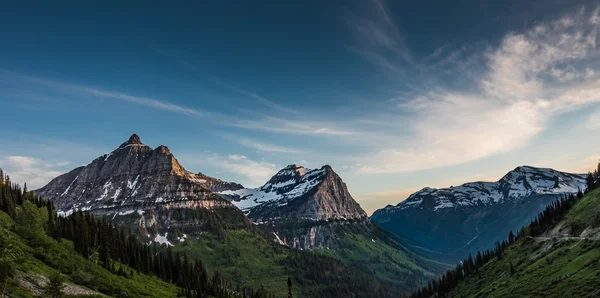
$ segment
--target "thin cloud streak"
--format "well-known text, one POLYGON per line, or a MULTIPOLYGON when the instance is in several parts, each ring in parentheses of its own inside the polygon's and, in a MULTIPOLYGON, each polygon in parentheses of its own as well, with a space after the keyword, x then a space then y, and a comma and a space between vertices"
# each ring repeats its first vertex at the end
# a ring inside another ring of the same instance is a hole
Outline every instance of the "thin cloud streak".
POLYGON ((237 93, 243 95, 253 98, 265 105, 274 109, 285 112, 295 114, 299 113, 298 111, 291 109, 287 108, 276 103, 261 96, 256 94, 229 84, 223 82, 214 78, 206 78, 211 82, 224 88, 237 93))
POLYGON ((46 79, 33 76, 24 75, 13 73, 9 71, 0 69, 0 74, 6 77, 10 77, 52 88, 59 91, 66 92, 74 92, 100 97, 115 99, 145 106, 157 109, 181 114, 189 116, 197 116, 201 117, 216 116, 215 114, 184 106, 173 104, 165 101, 149 98, 130 95, 122 93, 103 90, 98 89, 85 86, 68 83, 46 79))
POLYGON ((273 117, 266 117, 256 120, 248 120, 232 117, 225 114, 205 111, 185 106, 174 104, 167 101, 137 96, 95 88, 41 78, 33 76, 23 75, 0 69, 0 74, 7 79, 16 79, 48 87, 63 92, 74 92, 79 94, 114 99, 166 111, 193 117, 212 119, 219 119, 217 123, 226 126, 232 126, 247 129, 275 132, 285 132, 318 135, 349 135, 351 133, 325 126, 317 127, 314 123, 300 122, 296 122, 292 120, 286 120, 273 117), (282 128, 278 128, 271 125, 274 123, 285 126, 282 128))
POLYGON ((179 64, 189 68, 198 73, 205 79, 216 85, 228 90, 254 99, 264 105, 277 110, 289 113, 297 114, 298 111, 285 107, 274 102, 264 97, 252 92, 242 89, 206 74, 193 64, 186 60, 180 58, 160 48, 155 47, 151 47, 153 50, 179 64))
POLYGON ((297 154, 302 152, 295 148, 290 148, 262 142, 247 138, 230 134, 224 133, 219 133, 218 136, 229 141, 231 141, 248 148, 254 149, 258 151, 265 152, 285 153, 292 154, 297 154))

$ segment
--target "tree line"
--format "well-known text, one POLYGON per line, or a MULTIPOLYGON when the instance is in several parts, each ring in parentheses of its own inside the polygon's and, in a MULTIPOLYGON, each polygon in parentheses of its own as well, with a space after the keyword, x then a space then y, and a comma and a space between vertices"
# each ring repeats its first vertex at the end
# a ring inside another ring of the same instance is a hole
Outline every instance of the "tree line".
MULTIPOLYGON (((530 224, 522 227, 516 235, 510 230, 507 238, 501 242, 497 242, 494 249, 481 251, 477 252, 475 258, 471 254, 465 259, 456 265, 454 269, 449 270, 439 278, 430 281, 427 285, 420 289, 411 293, 408 298, 423 298, 435 296, 439 297, 443 297, 449 293, 457 286, 459 282, 470 276, 478 276, 480 268, 494 258, 501 258, 505 250, 522 238, 539 236, 560 221, 576 202, 583 198, 584 194, 600 187, 600 162, 596 171, 589 173, 586 180, 587 188, 583 193, 580 189, 577 194, 571 194, 557 200, 549 205, 532 220, 530 224)), ((514 269, 511 264, 511 274, 514 274, 514 269)))
MULTIPOLYGON (((201 259, 189 259, 187 255, 172 252, 171 248, 162 251, 155 245, 143 243, 132 234, 128 234, 123 228, 118 228, 105 218, 99 220, 95 218, 88 212, 78 211, 67 217, 57 217, 54 204, 27 190, 26 183, 22 189, 18 184, 12 183, 9 177, 0 169, 0 209, 18 222, 17 231, 24 238, 31 241, 44 238, 36 235, 43 233, 56 239, 62 238, 71 240, 77 253, 93 261, 112 272, 126 277, 138 273, 154 275, 163 280, 174 284, 180 288, 178 295, 184 297, 228 297, 252 298, 275 297, 262 287, 255 289, 248 287, 233 287, 231 282, 216 271, 212 275, 208 273, 201 259), (46 208, 47 218, 40 219, 36 210, 46 208), (130 270, 125 270, 123 265, 127 265, 130 270)), ((6 266, 0 273, 11 274, 6 266)), ((291 288, 291 279, 287 285, 291 288)))
POLYGON ((599 162, 597 169, 594 170, 594 172, 589 172, 586 179, 587 189, 589 191, 593 190, 599 187, 600 187, 600 164, 599 162))

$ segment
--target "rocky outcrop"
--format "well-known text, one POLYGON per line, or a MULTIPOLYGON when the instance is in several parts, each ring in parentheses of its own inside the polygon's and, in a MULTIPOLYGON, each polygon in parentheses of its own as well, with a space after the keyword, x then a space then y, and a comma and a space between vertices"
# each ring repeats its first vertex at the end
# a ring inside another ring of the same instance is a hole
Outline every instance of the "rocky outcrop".
POLYGON ((233 203, 246 212, 248 216, 256 222, 264 222, 283 219, 290 220, 310 220, 314 221, 336 219, 360 219, 367 218, 366 213, 352 197, 348 191, 346 185, 330 166, 326 165, 319 169, 311 170, 295 165, 291 165, 282 169, 260 188, 220 192, 234 197, 233 203))
POLYGON ((312 249, 321 247, 336 248, 340 238, 335 231, 335 225, 352 224, 371 225, 367 215, 357 202, 353 199, 342 179, 327 165, 313 170, 295 165, 290 165, 282 169, 260 188, 220 192, 231 199, 233 203, 245 212, 247 216, 262 228, 275 235, 275 240, 291 247, 299 249, 312 249))
POLYGON ((147 235, 166 234, 169 227, 183 226, 187 225, 201 230, 204 223, 201 216, 189 222, 180 222, 173 214, 174 210, 185 210, 176 214, 186 213, 190 210, 203 211, 210 209, 231 209, 243 216, 230 202, 215 194, 213 190, 233 190, 243 188, 239 184, 227 182, 199 173, 195 174, 184 169, 166 146, 159 146, 154 149, 143 144, 138 136, 134 134, 111 153, 98 157, 86 166, 77 168, 54 179, 36 192, 48 199, 53 201, 59 214, 65 216, 77 210, 88 211, 97 216, 108 216, 116 223, 126 223, 145 228, 147 235))

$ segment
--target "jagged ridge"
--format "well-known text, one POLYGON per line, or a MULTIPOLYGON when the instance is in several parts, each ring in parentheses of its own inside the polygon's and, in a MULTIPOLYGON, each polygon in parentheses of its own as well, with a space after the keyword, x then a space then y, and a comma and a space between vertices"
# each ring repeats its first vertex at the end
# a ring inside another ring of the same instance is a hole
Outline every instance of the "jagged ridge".
POLYGON ((367 217, 365 212, 349 193, 344 182, 333 170, 330 166, 326 165, 318 169, 311 170, 298 165, 289 165, 278 172, 262 187, 254 189, 242 189, 234 191, 225 191, 220 193, 234 199, 233 203, 245 212, 252 219, 257 222, 270 221, 284 219, 318 220, 341 219, 363 219, 367 217))
POLYGON ((510 230, 515 230, 527 223, 548 204, 563 195, 576 192, 585 187, 585 175, 571 174, 549 169, 521 166, 508 173, 497 182, 473 182, 454 187, 439 189, 425 188, 413 194, 409 198, 395 206, 388 206, 375 212, 370 218, 403 239, 405 243, 428 257, 443 261, 457 261, 469 253, 491 248, 495 241, 502 239, 510 230))
MULTIPOLYGON (((161 145, 154 149, 142 143, 139 137, 135 134, 110 153, 96 158, 90 164, 75 169, 54 179, 36 192, 48 199, 53 201, 60 215, 65 216, 77 210, 89 211, 98 216, 109 216, 117 222, 122 221, 134 226, 138 226, 148 234, 156 236, 157 241, 164 242, 159 234, 166 234, 170 227, 200 226, 209 221, 214 223, 215 217, 207 213, 203 216, 189 214, 185 212, 178 212, 173 216, 173 210, 185 209, 194 210, 217 208, 235 208, 229 201, 213 193, 214 190, 239 189, 244 187, 236 183, 226 182, 200 173, 195 174, 184 169, 166 146, 161 145), (182 218, 187 224, 181 223, 182 218)), ((239 222, 243 222, 243 213, 234 217, 239 222)), ((224 224, 228 218, 219 218, 224 224)))

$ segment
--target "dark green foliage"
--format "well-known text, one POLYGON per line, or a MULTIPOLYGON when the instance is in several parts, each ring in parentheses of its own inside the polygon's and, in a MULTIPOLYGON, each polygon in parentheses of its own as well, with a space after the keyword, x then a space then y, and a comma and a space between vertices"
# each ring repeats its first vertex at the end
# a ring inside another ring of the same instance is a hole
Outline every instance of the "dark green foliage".
MULTIPOLYGON (((492 262, 501 262, 506 251, 515 246, 523 245, 532 246, 532 237, 537 237, 552 228, 560 221, 566 218, 566 222, 570 225, 571 232, 578 235, 586 226, 595 226, 592 214, 597 217, 598 193, 593 191, 600 186, 600 162, 597 170, 587 175, 587 188, 585 194, 581 190, 575 195, 571 195, 560 199, 549 205, 528 225, 522 228, 516 236, 510 231, 507 240, 497 243, 495 249, 482 252, 478 252, 475 260, 470 256, 454 269, 449 271, 439 279, 431 281, 428 286, 412 293, 409 297, 429 297, 433 296, 444 297, 450 293, 466 279, 481 279, 481 268, 492 262)), ((552 266, 555 259, 565 257, 569 250, 560 250, 555 257, 545 257, 546 266, 552 266)), ((510 276, 522 274, 516 269, 524 264, 518 263, 514 266, 512 260, 507 260, 510 276)), ((551 282, 553 287, 570 276, 560 276, 551 282)), ((598 263, 597 259, 593 260, 583 267, 590 267, 598 263)), ((583 250, 584 253, 589 252, 591 247, 583 250)), ((485 293, 477 293, 477 296, 482 295, 486 297, 485 293)), ((568 264, 574 260, 566 259, 568 264)), ((593 287, 591 291, 598 293, 593 287)), ((525 275, 532 272, 528 270, 525 275)))
MULTIPOLYGON (((150 245, 142 243, 133 235, 127 236, 124 230, 118 229, 107 219, 97 220, 88 212, 77 212, 66 218, 55 217, 53 204, 29 192, 21 190, 19 186, 10 182, 9 178, 0 171, 0 209, 14 219, 16 232, 34 248, 39 247, 35 252, 36 257, 45 263, 61 267, 73 280, 86 285, 93 285, 95 278, 87 272, 77 269, 79 264, 57 264, 60 260, 50 257, 59 254, 51 251, 59 248, 48 239, 48 233, 58 239, 62 238, 72 240, 74 250, 86 259, 93 260, 117 276, 128 277, 124 265, 128 265, 130 272, 136 270, 145 274, 155 275, 163 280, 179 286, 184 297, 273 297, 263 289, 244 288, 236 292, 232 291, 231 283, 217 272, 210 278, 200 259, 192 261, 178 253, 173 253, 171 249, 158 251, 150 245)), ((4 265, 0 271, 0 279, 4 280, 13 274, 12 265, 15 261, 10 246, 4 245, 4 236, 0 232, 0 265, 4 265)), ((57 273, 51 276, 45 291, 49 297, 61 297, 64 280, 63 276, 57 273)), ((115 296, 128 295, 123 291, 109 286, 98 289, 102 292, 115 296)))
MULTIPOLYGON (((539 236, 546 231, 564 217, 571 207, 581 199, 583 195, 581 191, 576 195, 571 195, 560 199, 549 205, 527 226, 522 228, 516 237, 511 231, 506 240, 497 243, 494 250, 478 251, 474 260, 471 255, 462 262, 457 265, 455 269, 447 271, 441 278, 431 281, 431 285, 412 293, 409 297, 413 298, 430 297, 436 295, 442 297, 449 293, 463 280, 468 277, 475 278, 481 278, 480 268, 491 261, 502 259, 504 252, 511 246, 515 244, 521 239, 539 236)), ((511 275, 516 272, 511 263, 510 268, 511 275)))
POLYGON ((586 180, 587 184, 587 191, 591 191, 599 187, 600 185, 600 163, 598 163, 598 167, 597 168, 593 173, 589 172, 586 180))
POLYGON ((48 284, 44 287, 44 293, 46 297, 56 298, 63 297, 64 295, 63 290, 65 286, 65 284, 64 286, 65 278, 59 273, 53 273, 49 278, 48 284))

